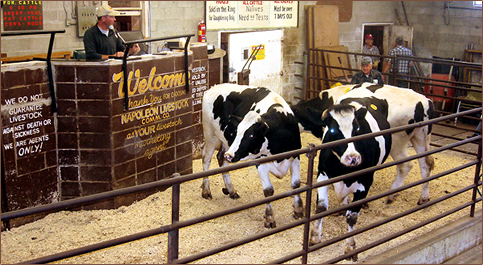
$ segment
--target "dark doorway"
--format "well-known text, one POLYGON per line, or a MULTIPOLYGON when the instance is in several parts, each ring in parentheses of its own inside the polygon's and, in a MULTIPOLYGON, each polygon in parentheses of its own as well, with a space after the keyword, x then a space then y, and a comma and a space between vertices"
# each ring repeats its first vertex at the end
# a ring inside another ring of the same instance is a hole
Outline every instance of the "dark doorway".
MULTIPOLYGON (((382 25, 374 25, 376 26, 365 25, 364 27, 364 31, 363 36, 365 36, 368 34, 372 34, 373 38, 374 36, 374 41, 373 45, 377 47, 379 50, 382 56, 385 52, 383 47, 384 31, 384 26, 382 25)), ((379 64, 378 69, 380 71, 382 71, 382 64, 379 64)))

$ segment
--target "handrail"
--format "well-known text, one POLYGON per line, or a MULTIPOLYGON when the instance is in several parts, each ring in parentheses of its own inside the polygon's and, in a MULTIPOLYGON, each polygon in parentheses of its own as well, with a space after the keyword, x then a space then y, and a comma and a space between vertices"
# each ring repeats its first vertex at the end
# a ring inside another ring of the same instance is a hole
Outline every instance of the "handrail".
MULTIPOLYGON (((13 36, 28 35, 47 34, 51 34, 47 55, 46 61, 47 65, 47 71, 49 83, 49 87, 51 99, 51 109, 53 113, 57 112, 57 108, 55 92, 53 77, 51 60, 53 45, 56 33, 65 33, 65 30, 36 30, 32 31, 22 31, 2 32, 0 36, 13 36)), ((32 58, 35 60, 38 58, 32 58)))
MULTIPOLYGON (((271 161, 304 154, 314 150, 316 151, 332 147, 351 142, 378 136, 385 134, 398 132, 425 126, 430 124, 460 116, 481 112, 482 108, 469 110, 454 114, 436 118, 426 121, 398 127, 350 138, 327 143, 310 148, 304 148, 271 156, 259 158, 254 160, 241 162, 223 167, 216 168, 205 171, 190 174, 173 178, 165 179, 125 188, 100 193, 40 206, 13 211, 2 213, 1 217, 1 221, 3 221, 35 214, 43 213, 52 211, 56 211, 89 203, 114 198, 120 196, 154 189, 158 188, 165 189, 177 183, 181 183, 221 173, 251 166, 256 166, 271 161)), ((336 181, 327 180, 328 184, 336 181)), ((469 138, 464 141, 471 141, 469 138)))
POLYGON ((123 42, 126 47, 123 58, 122 57, 123 77, 124 103, 124 109, 125 111, 129 109, 129 98, 128 91, 129 91, 127 83, 127 61, 128 53, 134 44, 150 42, 173 39, 186 38, 185 44, 183 48, 184 52, 184 59, 185 81, 185 89, 187 94, 189 91, 189 72, 188 61, 189 63, 188 54, 188 47, 191 37, 195 36, 195 34, 188 34, 184 35, 180 35, 159 38, 145 39, 135 40, 123 42))
MULTIPOLYGON (((378 132, 320 145, 306 148, 245 162, 235 164, 224 167, 182 176, 176 175, 171 179, 158 181, 154 185, 144 184, 142 189, 135 189, 139 186, 122 189, 125 194, 145 190, 149 187, 150 189, 165 187, 170 183, 174 184, 172 194, 174 208, 177 204, 179 193, 179 183, 201 178, 205 176, 247 167, 299 154, 308 153, 310 167, 307 171, 307 184, 299 188, 277 194, 239 206, 187 220, 179 221, 177 214, 179 210, 173 209, 172 222, 157 228, 79 248, 23 262, 24 263, 46 263, 94 251, 163 233, 169 233, 170 241, 169 248, 177 247, 177 231, 181 228, 213 219, 232 213, 305 192, 307 198, 312 189, 348 178, 354 177, 356 172, 314 184, 310 182, 313 172, 314 153, 318 150, 362 139, 428 125, 460 115, 464 115, 483 111, 481 107, 475 109, 422 122, 390 129, 378 132)), ((468 190, 473 189, 472 201, 449 211, 457 211, 481 201, 481 197, 477 198, 475 192, 478 186, 481 186, 481 180, 476 178, 479 172, 475 171, 475 182, 469 186, 420 206, 372 224, 367 228, 361 228, 313 246, 308 247, 308 227, 313 220, 340 210, 345 209, 401 191, 441 177, 464 168, 474 166, 481 167, 481 149, 477 158, 469 163, 438 173, 428 178, 419 180, 389 191, 384 192, 353 203, 317 214, 310 215, 311 202, 308 197, 306 204, 306 216, 300 220, 239 240, 205 251, 200 252, 180 259, 177 256, 177 249, 168 249, 168 263, 181 263, 190 262, 251 242, 297 226, 304 225, 304 242, 302 250, 292 253, 276 261, 286 261, 302 256, 302 263, 307 263, 307 254, 311 252, 382 224, 400 218, 408 212, 414 212, 430 206, 437 202, 442 201, 468 190)), ((433 150, 406 158, 411 161, 419 156, 423 156, 473 141, 478 140, 481 147, 481 136, 477 136, 454 143, 437 150, 433 150)), ((337 258, 340 259, 366 250, 376 245, 372 243, 337 258)), ((401 163, 405 158, 365 170, 375 170, 401 163)), ((420 227, 427 223, 432 222, 433 217, 412 227, 420 227)), ((381 239, 386 241, 399 236, 403 232, 397 232, 390 238, 381 239)), ((105 192, 102 198, 107 198, 106 194, 112 192, 105 192)), ((470 217, 474 212, 474 207, 471 208, 470 217)), ((85 197, 96 197, 102 194, 98 194, 85 197)), ((1 216, 3 221, 5 216, 8 212, 1 216)), ((13 216, 7 216, 10 220, 13 216)), ((364 174, 361 170, 359 174, 364 174)))

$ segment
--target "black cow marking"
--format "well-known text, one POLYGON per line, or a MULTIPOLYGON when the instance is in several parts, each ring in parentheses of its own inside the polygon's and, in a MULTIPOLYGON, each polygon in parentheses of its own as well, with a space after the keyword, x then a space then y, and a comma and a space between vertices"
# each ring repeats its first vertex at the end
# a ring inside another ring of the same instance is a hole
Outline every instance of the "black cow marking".
POLYGON ((383 87, 385 85, 371 85, 365 88, 367 88, 367 89, 374 93, 375 91, 383 87))
MULTIPOLYGON (((416 105, 414 112, 414 118, 409 120, 408 123, 408 124, 412 124, 418 122, 424 121, 425 114, 424 112, 424 108, 422 102, 418 102, 416 105)), ((413 131, 414 129, 410 129, 406 130, 406 132, 409 136, 413 131)), ((430 106, 432 106, 431 104, 430 106)))

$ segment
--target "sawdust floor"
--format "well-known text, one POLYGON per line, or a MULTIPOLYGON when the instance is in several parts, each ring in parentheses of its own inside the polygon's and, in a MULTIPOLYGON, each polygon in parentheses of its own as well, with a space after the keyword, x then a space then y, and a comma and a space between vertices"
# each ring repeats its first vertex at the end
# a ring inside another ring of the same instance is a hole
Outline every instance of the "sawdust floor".
MULTIPOLYGON (((129 206, 108 210, 76 211, 64 211, 51 214, 40 220, 1 233, 1 263, 15 263, 155 228, 171 223, 171 193, 169 189, 164 192, 159 192, 129 206)), ((264 205, 180 230, 180 258, 244 238, 267 230, 263 225, 264 205)), ((222 194, 223 181, 221 176, 211 177, 212 201, 201 199, 201 180, 192 181, 181 185, 181 220, 193 218, 263 198, 263 193, 255 167, 232 171, 232 181, 241 198, 237 200, 233 200, 222 194)), ((302 226, 289 230, 195 262, 196 263, 266 263, 302 249, 302 226)), ((143 263, 158 264, 167 262, 167 235, 160 235, 60 261, 57 263, 95 263, 100 264, 143 263)), ((362 246, 467 202, 471 197, 471 190, 448 201, 428 208, 356 236, 357 245, 362 246)), ((421 187, 417 187, 401 192, 394 203, 389 205, 385 204, 385 199, 379 199, 369 203, 369 209, 362 210, 357 226, 359 228, 414 207, 420 195, 421 187)), ((432 200, 471 184, 473 180, 475 166, 431 182, 430 193, 432 200)), ((469 208, 452 215, 360 254, 359 262, 369 255, 373 255, 415 238, 447 223, 469 214, 469 208)), ((449 151, 435 155, 436 168, 434 172, 440 172, 471 161, 472 157, 449 151)), ((345 242, 341 241, 310 254, 308 259, 309 263, 322 263, 344 253, 345 242)), ((342 234, 348 230, 343 216, 330 216, 324 219, 323 241, 342 234)), ((286 198, 272 203, 276 220, 279 226, 292 222, 292 198, 286 198)), ((389 189, 394 179, 395 166, 377 172, 369 196, 389 189)), ((283 179, 271 178, 276 192, 290 190, 290 177, 286 175, 283 179)), ((404 184, 420 179, 418 165, 416 164, 404 184)), ((316 144, 320 141, 309 134, 303 134, 303 147, 312 142, 316 144)), ((338 206, 332 187, 329 189, 330 209, 338 206)), ((306 172, 307 158, 302 155, 302 182, 306 183, 306 172)), ((193 160, 193 172, 202 171, 201 160, 193 160)), ((300 263, 300 259, 295 259, 288 263, 300 263)), ((339 263, 351 263, 346 260, 339 263)), ((415 153, 410 149, 410 155, 415 153)), ((213 160, 212 168, 216 165, 213 160)), ((477 207, 481 208, 481 202, 477 207)))

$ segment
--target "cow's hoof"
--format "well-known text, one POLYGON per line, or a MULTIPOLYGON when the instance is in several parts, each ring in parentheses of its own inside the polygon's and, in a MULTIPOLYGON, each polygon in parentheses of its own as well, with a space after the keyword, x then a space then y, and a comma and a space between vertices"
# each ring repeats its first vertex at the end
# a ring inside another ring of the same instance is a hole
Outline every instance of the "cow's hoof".
POLYGON ((338 217, 339 216, 345 216, 346 211, 344 210, 340 210, 342 211, 338 211, 332 214, 332 216, 338 217))
POLYGON ((355 255, 347 257, 346 259, 345 257, 346 260, 356 262, 358 261, 358 256, 356 253, 355 255))
POLYGON ((276 228, 276 222, 273 217, 266 217, 265 224, 263 225, 267 228, 276 228))
POLYGON ((311 231, 311 234, 309 244, 311 246, 315 245, 321 242, 321 238, 315 231, 311 231))
MULTIPOLYGON (((347 257, 345 259, 350 261, 351 260, 355 262, 358 260, 358 254, 354 254, 354 255, 347 257)), ((355 245, 354 247, 347 247, 345 251, 345 255, 346 254, 350 252, 355 249, 355 245)))
POLYGON ((303 211, 301 212, 294 212, 293 214, 293 218, 296 219, 300 219, 304 217, 304 213, 303 211))
POLYGON ((230 194, 227 188, 222 188, 222 192, 226 195, 230 195, 228 196, 232 199, 239 199, 240 197, 237 192, 232 192, 234 193, 230 194))
POLYGON ((391 194, 393 195, 389 195, 387 198, 386 204, 390 204, 394 202, 395 201, 395 197, 399 195, 397 194, 391 194))
POLYGON ((202 197, 205 199, 207 199, 211 200, 212 198, 212 197, 211 193, 202 193, 202 197))
POLYGON ((238 199, 241 197, 238 195, 239 194, 235 192, 235 193, 229 195, 230 198, 233 199, 238 199))
POLYGON ((421 198, 419 199, 417 204, 420 205, 424 204, 430 201, 430 199, 428 198, 421 198))

